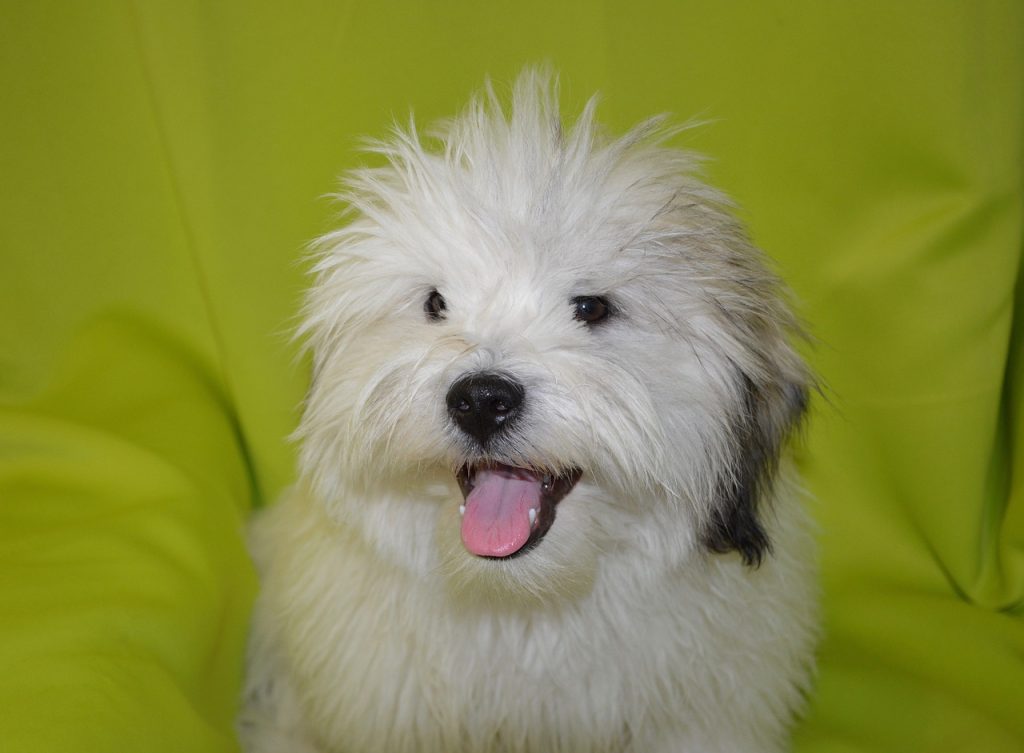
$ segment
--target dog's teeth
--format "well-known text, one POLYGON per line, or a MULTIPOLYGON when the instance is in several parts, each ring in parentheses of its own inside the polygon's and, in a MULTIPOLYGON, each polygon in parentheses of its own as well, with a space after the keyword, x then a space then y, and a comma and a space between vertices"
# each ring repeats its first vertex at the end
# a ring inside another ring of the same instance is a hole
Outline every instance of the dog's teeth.
POLYGON ((460 505, 459 509, 459 513, 461 517, 465 514, 466 506, 464 505, 460 505))
POLYGON ((531 507, 528 511, 529 521, 531 526, 536 525, 537 515, 537 510, 531 507))

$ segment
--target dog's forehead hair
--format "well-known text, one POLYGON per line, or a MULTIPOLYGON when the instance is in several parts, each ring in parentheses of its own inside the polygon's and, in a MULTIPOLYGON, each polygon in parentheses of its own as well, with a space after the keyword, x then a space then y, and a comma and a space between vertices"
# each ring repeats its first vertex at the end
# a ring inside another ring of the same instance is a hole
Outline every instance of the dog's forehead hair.
POLYGON ((551 233, 542 228, 535 230, 520 223, 513 233, 499 227, 483 232, 461 219, 434 216, 434 221, 446 224, 445 233, 427 232, 398 235, 388 232, 389 227, 378 229, 379 239, 372 249, 365 246, 355 261, 374 277, 393 281, 405 280, 406 296, 416 295, 418 291, 438 289, 453 311, 464 307, 511 308, 522 306, 544 307, 554 301, 567 305, 573 296, 605 293, 628 273, 635 261, 626 259, 614 245, 584 237, 551 233))

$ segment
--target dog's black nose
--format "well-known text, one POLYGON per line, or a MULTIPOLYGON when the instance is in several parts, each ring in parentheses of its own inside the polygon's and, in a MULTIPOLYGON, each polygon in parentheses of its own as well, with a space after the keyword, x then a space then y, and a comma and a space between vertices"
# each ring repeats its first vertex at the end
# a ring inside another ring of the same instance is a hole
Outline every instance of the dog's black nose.
POLYGON ((484 372, 468 374, 454 382, 448 392, 446 400, 449 414, 462 431, 484 444, 494 435, 509 428, 519 413, 523 403, 525 391, 522 385, 502 375, 484 372))

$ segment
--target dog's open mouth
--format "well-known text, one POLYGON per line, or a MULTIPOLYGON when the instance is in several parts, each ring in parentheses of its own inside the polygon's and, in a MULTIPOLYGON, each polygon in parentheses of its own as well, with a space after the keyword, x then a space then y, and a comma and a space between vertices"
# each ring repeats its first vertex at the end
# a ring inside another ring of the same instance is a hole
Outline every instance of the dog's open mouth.
POLYGON ((554 522, 557 504, 571 491, 581 476, 580 469, 570 469, 558 474, 542 472, 495 463, 464 465, 456 474, 463 496, 461 533, 463 542, 468 551, 481 557, 506 558, 528 551, 542 539, 554 522))

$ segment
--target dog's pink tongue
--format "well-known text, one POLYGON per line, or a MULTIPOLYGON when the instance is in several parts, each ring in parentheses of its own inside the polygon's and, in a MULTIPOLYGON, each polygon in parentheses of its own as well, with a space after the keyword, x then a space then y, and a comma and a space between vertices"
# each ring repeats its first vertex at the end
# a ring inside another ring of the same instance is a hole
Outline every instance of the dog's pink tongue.
POLYGON ((529 509, 540 510, 541 480, 527 470, 508 467, 479 469, 474 480, 474 486, 466 498, 461 531, 463 543, 471 553, 481 556, 500 557, 511 555, 523 547, 529 538, 533 526, 530 517, 529 509))

